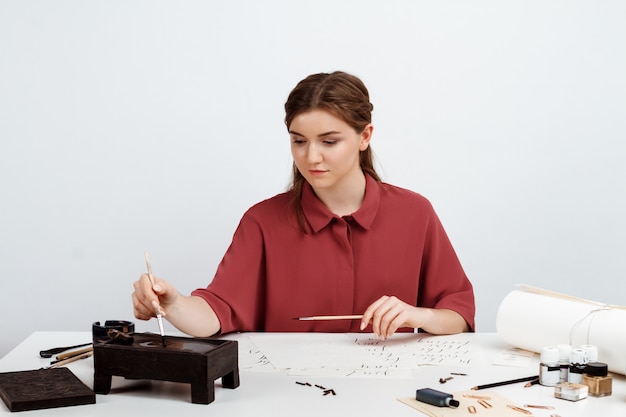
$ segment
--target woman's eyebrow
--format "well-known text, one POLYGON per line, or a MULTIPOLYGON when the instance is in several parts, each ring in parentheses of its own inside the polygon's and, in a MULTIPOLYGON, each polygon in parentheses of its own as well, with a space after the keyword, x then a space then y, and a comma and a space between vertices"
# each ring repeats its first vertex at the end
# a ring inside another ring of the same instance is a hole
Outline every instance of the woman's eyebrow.
MULTIPOLYGON (((339 131, 330 131, 322 133, 318 135, 316 136, 318 137, 323 137, 335 134, 341 134, 341 132, 339 131)), ((306 136, 298 132, 293 130, 289 130, 289 133, 293 135, 304 137, 306 137, 306 136)))

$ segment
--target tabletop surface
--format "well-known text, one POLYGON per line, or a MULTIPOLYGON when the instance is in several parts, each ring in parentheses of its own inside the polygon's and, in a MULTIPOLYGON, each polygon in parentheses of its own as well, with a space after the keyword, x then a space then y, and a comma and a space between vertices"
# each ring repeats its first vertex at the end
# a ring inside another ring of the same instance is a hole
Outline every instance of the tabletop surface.
MULTIPOLYGON (((185 416, 205 416, 209 411, 215 415, 319 416, 344 414, 374 416, 418 416, 425 415, 398 400, 402 398, 414 398, 416 389, 431 388, 449 393, 460 393, 478 385, 536 375, 539 368, 538 355, 520 352, 503 342, 496 333, 479 333, 454 336, 400 335, 383 342, 364 334, 268 333, 242 333, 222 337, 238 341, 241 386, 235 389, 223 388, 219 379, 215 381, 215 401, 207 405, 190 403, 190 384, 144 380, 129 380, 114 376, 110 394, 96 396, 96 404, 20 412, 27 415, 108 416, 112 413, 166 415, 183 412, 185 416), (460 351, 458 355, 449 354, 452 349, 460 351)), ((623 375, 613 375, 613 392, 611 396, 600 398, 591 397, 575 402, 554 398, 554 388, 537 385, 526 387, 521 383, 474 391, 478 394, 494 393, 519 406, 528 404, 548 406, 554 409, 530 409, 535 416, 575 417, 580 416, 626 416, 626 381, 623 375)), ((39 351, 53 347, 85 343, 91 340, 91 332, 35 332, 0 360, 0 372, 38 369, 48 365, 50 360, 39 358, 39 351)), ((65 365, 89 387, 93 387, 93 358, 88 358, 65 365)), ((0 415, 11 413, 2 402, 0 415)), ((470 415, 459 407, 457 415, 470 415)), ((482 416, 488 416, 487 410, 479 410, 482 416)))

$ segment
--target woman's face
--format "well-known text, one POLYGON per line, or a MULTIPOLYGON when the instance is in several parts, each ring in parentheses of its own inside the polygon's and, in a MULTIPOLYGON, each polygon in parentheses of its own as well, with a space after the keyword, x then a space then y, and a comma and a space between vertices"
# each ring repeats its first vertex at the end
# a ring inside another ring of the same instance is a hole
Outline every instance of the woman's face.
POLYGON ((373 128, 371 124, 367 125, 363 132, 358 133, 348 124, 328 111, 315 109, 297 115, 293 119, 289 128, 291 144, 291 150, 295 165, 307 181, 316 190, 338 190, 345 186, 351 186, 353 180, 362 179, 362 174, 359 162, 359 153, 368 148, 373 128))

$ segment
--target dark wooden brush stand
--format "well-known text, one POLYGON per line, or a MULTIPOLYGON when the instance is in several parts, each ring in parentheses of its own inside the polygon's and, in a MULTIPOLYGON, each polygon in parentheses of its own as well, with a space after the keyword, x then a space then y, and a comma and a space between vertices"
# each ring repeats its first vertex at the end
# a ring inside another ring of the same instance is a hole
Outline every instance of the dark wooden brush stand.
POLYGON ((162 346, 162 336, 150 333, 131 333, 132 344, 128 345, 109 343, 94 343, 94 391, 97 395, 110 393, 112 376, 120 376, 130 379, 145 379, 167 381, 191 384, 191 403, 208 404, 215 400, 214 381, 222 377, 222 387, 233 389, 239 387, 238 353, 236 341, 201 338, 174 337, 166 336, 166 347, 162 346))

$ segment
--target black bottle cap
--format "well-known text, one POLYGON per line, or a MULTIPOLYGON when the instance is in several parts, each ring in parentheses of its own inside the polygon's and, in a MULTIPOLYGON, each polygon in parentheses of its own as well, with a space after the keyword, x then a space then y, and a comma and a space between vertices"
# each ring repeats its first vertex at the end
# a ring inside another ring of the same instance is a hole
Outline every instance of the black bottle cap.
POLYGON ((591 376, 596 376, 600 377, 607 376, 608 374, 608 367, 606 363, 598 362, 589 362, 585 367, 585 369, 584 373, 591 376))

